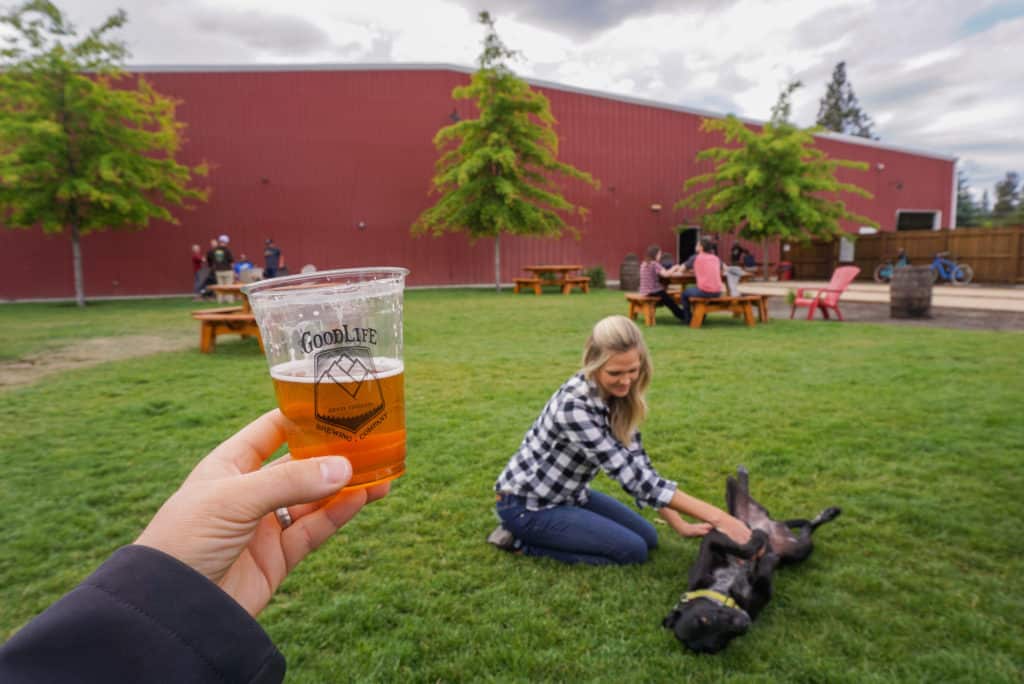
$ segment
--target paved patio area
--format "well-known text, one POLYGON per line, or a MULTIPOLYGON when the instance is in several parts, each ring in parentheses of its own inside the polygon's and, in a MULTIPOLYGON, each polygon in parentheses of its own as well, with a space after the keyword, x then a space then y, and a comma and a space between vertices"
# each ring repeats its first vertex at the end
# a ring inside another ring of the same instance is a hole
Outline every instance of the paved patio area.
MULTIPOLYGON (((1000 311, 1024 313, 1024 287, 980 285, 954 286, 946 284, 933 285, 932 308, 957 308, 988 311, 1000 311)), ((789 290, 795 290, 801 287, 815 289, 824 287, 828 284, 823 281, 748 281, 741 285, 741 291, 756 294, 768 294, 784 298, 789 290)), ((889 285, 863 282, 854 282, 843 295, 841 302, 889 303, 889 285)))
MULTIPOLYGON (((839 302, 846 321, 960 329, 1024 331, 1024 287, 973 285, 954 287, 950 285, 935 285, 933 289, 931 317, 926 319, 895 319, 890 316, 888 284, 862 283, 852 284, 839 302)), ((741 285, 742 292, 772 295, 769 300, 769 312, 772 319, 787 319, 790 314, 790 306, 786 301, 787 292, 801 287, 818 289, 827 285, 822 281, 748 281, 741 285)), ((797 310, 796 318, 806 319, 806 309, 797 310)), ((821 314, 816 314, 816 320, 821 321, 821 314)))

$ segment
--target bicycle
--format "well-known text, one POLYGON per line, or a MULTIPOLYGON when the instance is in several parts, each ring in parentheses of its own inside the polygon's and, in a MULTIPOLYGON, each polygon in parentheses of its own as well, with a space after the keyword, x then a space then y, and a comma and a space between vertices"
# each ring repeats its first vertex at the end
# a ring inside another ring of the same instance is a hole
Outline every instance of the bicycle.
POLYGON ((880 283, 886 283, 890 282, 895 268, 901 267, 909 265, 909 260, 904 249, 900 249, 894 264, 893 260, 889 260, 876 266, 873 275, 874 281, 880 283))
POLYGON ((936 254, 931 266, 932 282, 934 283, 940 280, 950 282, 954 285, 964 285, 970 283, 973 278, 974 274, 973 268, 967 264, 961 264, 957 262, 955 257, 948 258, 949 252, 940 252, 936 254))

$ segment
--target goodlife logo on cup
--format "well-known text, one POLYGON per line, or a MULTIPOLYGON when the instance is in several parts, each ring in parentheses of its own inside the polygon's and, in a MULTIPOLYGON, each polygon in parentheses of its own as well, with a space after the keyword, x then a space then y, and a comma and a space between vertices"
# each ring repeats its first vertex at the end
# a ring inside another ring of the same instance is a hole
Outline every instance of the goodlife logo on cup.
POLYGON ((342 325, 341 327, 321 332, 312 333, 308 331, 302 333, 299 342, 300 348, 308 354, 317 349, 330 345, 335 345, 345 343, 362 343, 377 344, 377 330, 373 328, 354 327, 350 330, 349 325, 342 325))
POLYGON ((362 346, 350 346, 323 350, 316 354, 314 364, 314 408, 316 419, 354 434, 386 409, 384 397, 369 348, 362 346))

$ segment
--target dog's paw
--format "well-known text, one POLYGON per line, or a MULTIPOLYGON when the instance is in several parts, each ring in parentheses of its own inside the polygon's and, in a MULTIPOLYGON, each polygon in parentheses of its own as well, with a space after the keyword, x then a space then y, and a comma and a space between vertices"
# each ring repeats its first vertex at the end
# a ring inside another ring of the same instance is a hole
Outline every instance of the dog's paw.
POLYGON ((822 522, 825 522, 833 520, 841 514, 841 509, 838 507, 829 507, 822 512, 821 516, 822 522))

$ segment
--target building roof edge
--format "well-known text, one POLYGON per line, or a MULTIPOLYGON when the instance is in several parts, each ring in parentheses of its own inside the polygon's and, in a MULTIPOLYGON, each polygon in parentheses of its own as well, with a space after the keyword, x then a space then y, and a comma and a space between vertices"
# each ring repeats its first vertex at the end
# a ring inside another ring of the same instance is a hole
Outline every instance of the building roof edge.
MULTIPOLYGON (((447 63, 297 63, 293 64, 246 64, 174 65, 170 64, 148 65, 125 65, 124 70, 130 73, 199 73, 319 71, 451 71, 467 74, 473 74, 477 68, 447 63)), ((539 87, 586 95, 599 98, 712 118, 724 118, 727 113, 673 104, 651 99, 596 90, 520 75, 527 83, 539 87)), ((818 137, 856 145, 917 155, 956 163, 956 156, 844 134, 827 131, 815 135, 818 137)), ((735 115, 738 120, 751 125, 764 125, 767 121, 735 115)))

